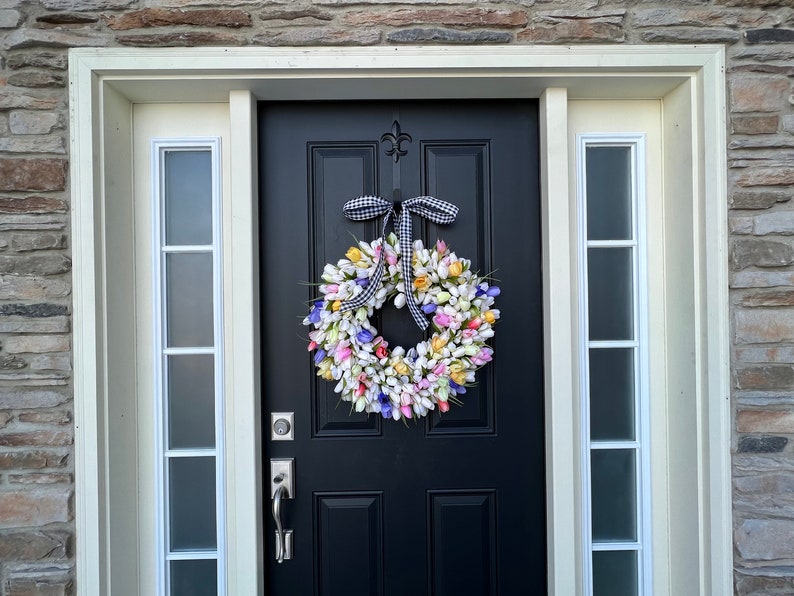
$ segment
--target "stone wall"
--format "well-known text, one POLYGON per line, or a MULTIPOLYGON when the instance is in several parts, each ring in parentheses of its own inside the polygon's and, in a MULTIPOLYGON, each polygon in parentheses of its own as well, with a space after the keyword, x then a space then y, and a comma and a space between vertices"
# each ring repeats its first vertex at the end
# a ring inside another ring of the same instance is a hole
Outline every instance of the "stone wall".
POLYGON ((794 594, 794 355, 794 111, 791 79, 794 72, 794 0, 534 0, 494 2, 455 0, 0 0, 0 596, 68 594, 74 592, 73 445, 70 333, 70 288, 68 162, 67 48, 91 46, 292 46, 404 44, 571 44, 722 43, 728 51, 730 245, 733 402, 736 595, 794 594))

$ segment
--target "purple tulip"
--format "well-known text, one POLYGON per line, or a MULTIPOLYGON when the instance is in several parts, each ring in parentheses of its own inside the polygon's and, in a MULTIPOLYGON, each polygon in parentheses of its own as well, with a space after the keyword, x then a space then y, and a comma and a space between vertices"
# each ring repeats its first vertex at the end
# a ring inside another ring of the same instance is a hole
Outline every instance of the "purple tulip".
POLYGON ((373 336, 371 332, 365 329, 361 331, 356 335, 357 340, 361 343, 368 343, 373 340, 373 336))
POLYGON ((381 413, 384 418, 388 418, 391 417, 392 410, 392 406, 389 398, 385 393, 381 392, 378 397, 378 401, 380 402, 381 406, 381 413))
POLYGON ((499 295, 500 295, 501 291, 499 287, 497 286, 490 286, 486 292, 487 295, 491 297, 495 297, 499 295))
POLYGON ((319 348, 315 354, 314 359, 315 364, 319 364, 325 357, 327 353, 326 353, 325 349, 319 348))
POLYGON ((456 392, 456 394, 465 394, 467 389, 463 386, 459 385, 456 383, 451 379, 449 379, 449 384, 450 388, 456 392))
POLYGON ((362 278, 356 278, 355 283, 362 287, 366 287, 369 283, 369 278, 364 277, 362 278))
POLYGON ((426 304, 421 307, 421 310, 426 314, 431 314, 435 312, 437 308, 437 304, 429 303, 431 304, 426 304))
POLYGON ((483 289, 482 286, 478 286, 476 292, 476 296, 479 297, 486 294, 486 290, 483 289))
POLYGON ((309 321, 316 324, 320 322, 321 318, 321 313, 324 302, 323 300, 314 301, 314 305, 308 317, 309 321))

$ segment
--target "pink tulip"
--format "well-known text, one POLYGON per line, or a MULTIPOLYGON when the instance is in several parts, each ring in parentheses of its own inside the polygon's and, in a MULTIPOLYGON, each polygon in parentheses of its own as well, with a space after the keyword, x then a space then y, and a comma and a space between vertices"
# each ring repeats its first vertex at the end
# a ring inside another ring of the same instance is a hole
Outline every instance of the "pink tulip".
POLYGON ((492 350, 488 348, 483 348, 475 355, 471 357, 471 362, 477 366, 482 366, 491 361, 492 359, 492 350))
POLYGON ((328 284, 326 287, 326 293, 337 293, 339 288, 338 284, 328 284))
POLYGON ((413 415, 412 407, 408 406, 401 406, 400 409, 405 418, 411 419, 413 415))
POLYGON ((479 318, 475 318, 468 323, 468 328, 474 330, 478 329, 481 325, 481 322, 479 318))
POLYGON ((451 317, 443 313, 438 312, 435 316, 433 320, 438 326, 443 327, 448 327, 452 321, 451 317))
POLYGON ((352 349, 348 347, 346 347, 339 351, 337 354, 339 360, 344 360, 348 358, 352 355, 352 349))
POLYGON ((358 387, 355 392, 356 397, 359 397, 365 393, 366 387, 363 383, 360 383, 358 387))
POLYGON ((447 250, 447 245, 444 241, 439 239, 437 242, 436 248, 438 252, 438 253, 443 255, 447 250))
POLYGON ((439 401, 438 403, 439 411, 443 413, 448 411, 450 407, 448 402, 446 401, 439 401))
POLYGON ((308 344, 307 349, 308 351, 312 351, 313 350, 317 347, 317 343, 314 341, 312 341, 308 344))
POLYGON ((433 370, 433 373, 437 375, 443 375, 446 369, 445 365, 443 363, 439 363, 433 370))
POLYGON ((387 263, 390 265, 396 265, 398 260, 396 254, 388 252, 387 251, 386 257, 387 263))

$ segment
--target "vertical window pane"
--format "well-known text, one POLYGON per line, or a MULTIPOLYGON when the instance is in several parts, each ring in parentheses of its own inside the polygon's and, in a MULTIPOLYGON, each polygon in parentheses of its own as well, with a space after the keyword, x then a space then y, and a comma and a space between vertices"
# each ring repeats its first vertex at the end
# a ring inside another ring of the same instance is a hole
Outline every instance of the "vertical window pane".
POLYGON ((214 355, 181 355, 168 357, 168 409, 169 449, 195 448, 212 448, 215 444, 215 398, 214 375, 214 355))
POLYGON ((168 347, 209 347, 213 345, 213 280, 212 253, 174 253, 166 255, 167 323, 168 347))
POLYGON ((212 243, 212 175, 211 152, 206 150, 194 151, 167 151, 164 156, 165 232, 167 245, 208 245, 212 243))
POLYGON ((593 570, 594 596, 638 596, 638 586, 637 557, 636 551, 595 551, 593 555, 593 570))
POLYGON ((632 248, 589 248, 588 253, 588 285, 589 335, 590 340, 626 340, 633 339, 633 331, 632 248))
POLYGON ((216 548, 216 508, 215 457, 179 457, 169 459, 169 480, 170 542, 172 551, 189 550, 212 550, 216 548))
POLYGON ((634 422, 635 411, 634 370, 634 350, 630 348, 599 348, 589 350, 590 431, 592 440, 633 440, 635 435, 634 422))
POLYGON ((632 238, 632 198, 631 149, 627 147, 590 147, 586 148, 586 184, 588 240, 626 240, 632 238))
POLYGON ((176 596, 215 596, 217 592, 217 562, 213 559, 207 560, 183 560, 171 561, 170 565, 171 583, 171 595, 176 596))
POLYGON ((598 449, 591 452, 592 537, 594 542, 636 541, 637 535, 635 451, 631 449, 598 449))

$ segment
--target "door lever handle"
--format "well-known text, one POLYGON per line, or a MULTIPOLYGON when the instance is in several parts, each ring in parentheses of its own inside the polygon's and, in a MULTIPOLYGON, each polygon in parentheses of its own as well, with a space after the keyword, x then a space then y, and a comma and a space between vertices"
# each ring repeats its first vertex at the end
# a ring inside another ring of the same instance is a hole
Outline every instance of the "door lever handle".
POLYGON ((276 559, 278 563, 292 558, 292 530, 284 530, 282 516, 283 499, 295 498, 294 467, 294 459, 271 459, 271 477, 272 513, 276 528, 276 559))
POLYGON ((276 559, 278 563, 282 563, 286 557, 286 544, 285 535, 281 518, 281 506, 282 500, 287 494, 287 488, 282 485, 277 488, 273 497, 272 510, 273 517, 276 525, 276 559))

